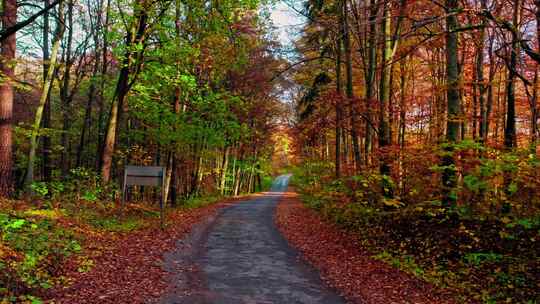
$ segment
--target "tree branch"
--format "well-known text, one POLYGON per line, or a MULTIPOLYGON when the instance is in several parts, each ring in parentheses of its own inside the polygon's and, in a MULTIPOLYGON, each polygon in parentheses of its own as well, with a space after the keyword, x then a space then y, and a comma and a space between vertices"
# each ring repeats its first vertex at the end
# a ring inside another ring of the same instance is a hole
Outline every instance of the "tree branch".
POLYGON ((16 24, 12 26, 1 30, 0 33, 0 41, 2 41, 6 39, 13 34, 14 34, 19 30, 30 24, 43 14, 50 10, 59 3, 60 3, 61 0, 56 0, 38 12, 27 19, 16 24))

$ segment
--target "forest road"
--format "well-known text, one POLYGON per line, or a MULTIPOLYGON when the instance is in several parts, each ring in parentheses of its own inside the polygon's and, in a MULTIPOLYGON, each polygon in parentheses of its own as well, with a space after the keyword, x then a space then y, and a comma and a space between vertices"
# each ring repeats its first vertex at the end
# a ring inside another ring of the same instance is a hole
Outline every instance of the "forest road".
POLYGON ((304 262, 296 251, 290 247, 275 226, 273 218, 275 208, 287 187, 290 175, 281 175, 274 181, 271 191, 262 196, 226 207, 214 217, 196 227, 190 236, 178 242, 176 250, 165 256, 165 267, 172 273, 170 291, 159 300, 160 304, 277 304, 316 303, 333 304, 346 303, 336 292, 325 286, 316 270, 304 262))

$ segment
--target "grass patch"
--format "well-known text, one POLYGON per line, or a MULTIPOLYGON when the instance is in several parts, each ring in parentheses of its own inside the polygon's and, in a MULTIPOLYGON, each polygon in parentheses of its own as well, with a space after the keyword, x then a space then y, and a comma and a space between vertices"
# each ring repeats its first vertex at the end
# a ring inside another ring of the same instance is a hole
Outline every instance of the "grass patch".
POLYGON ((90 220, 90 224, 94 227, 103 230, 111 232, 128 232, 136 230, 146 226, 143 219, 134 217, 118 218, 108 217, 110 218, 97 218, 90 220))
POLYGON ((220 195, 211 195, 209 196, 195 197, 191 197, 184 200, 180 202, 178 206, 181 208, 190 209, 198 208, 213 204, 223 199, 224 197, 220 195))

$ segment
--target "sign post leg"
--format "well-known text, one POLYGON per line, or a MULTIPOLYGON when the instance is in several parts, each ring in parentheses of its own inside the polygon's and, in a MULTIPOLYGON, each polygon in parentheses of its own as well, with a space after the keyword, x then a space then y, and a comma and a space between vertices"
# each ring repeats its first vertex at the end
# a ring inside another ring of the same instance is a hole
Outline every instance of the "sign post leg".
POLYGON ((163 231, 164 228, 164 204, 163 193, 160 198, 160 226, 163 231))
POLYGON ((121 200, 120 213, 123 214, 124 210, 125 203, 126 191, 127 186, 126 179, 127 177, 125 173, 124 178, 122 190, 121 200))

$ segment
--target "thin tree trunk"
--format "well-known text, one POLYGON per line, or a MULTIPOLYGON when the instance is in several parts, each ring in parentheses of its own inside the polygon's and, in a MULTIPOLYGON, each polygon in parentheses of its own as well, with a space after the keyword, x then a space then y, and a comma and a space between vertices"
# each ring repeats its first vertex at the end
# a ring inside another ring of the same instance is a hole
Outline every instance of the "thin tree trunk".
POLYGON ((96 58, 92 73, 91 82, 88 93, 88 98, 85 110, 84 120, 81 132, 79 143, 77 150, 76 159, 76 166, 79 167, 82 165, 82 159, 85 146, 86 142, 86 132, 90 129, 92 120, 92 106, 95 98, 96 90, 96 79, 99 67, 99 62, 96 58))
POLYGON ((54 37, 49 68, 47 74, 48 81, 44 83, 42 93, 36 111, 35 118, 31 133, 30 144, 30 149, 28 158, 27 169, 25 180, 25 187, 27 191, 34 180, 34 168, 37 145, 37 140, 40 126, 46 101, 54 80, 53 75, 62 38, 65 27, 64 24, 64 14, 63 9, 64 1, 61 1, 58 6, 58 19, 56 32, 54 37))
MULTIPOLYGON (((164 196, 164 201, 167 201, 169 195, 169 191, 172 190, 176 191, 176 186, 171 190, 171 182, 174 182, 175 178, 173 178, 175 174, 176 170, 175 166, 176 162, 176 155, 175 150, 171 150, 168 154, 166 173, 164 196)), ((175 7, 175 28, 177 37, 181 36, 180 35, 180 25, 181 19, 180 2, 181 1, 177 0, 175 7)), ((181 92, 179 87, 175 88, 173 107, 173 111, 177 114, 180 113, 180 94, 181 92)), ((176 203, 172 201, 176 196, 176 194, 173 194, 171 200, 173 205, 176 203)))
POLYGON ((223 195, 225 194, 225 189, 227 173, 229 160, 229 154, 230 148, 231 147, 227 146, 224 151, 222 164, 220 180, 220 185, 219 189, 222 196, 223 195))
POLYGON ((404 184, 403 179, 403 158, 405 143, 406 121, 406 111, 405 113, 406 105, 406 101, 405 97, 406 91, 406 63, 407 57, 400 62, 400 105, 398 141, 399 145, 399 162, 398 166, 399 170, 399 188, 401 192, 404 184))
POLYGON ((172 177, 174 162, 174 155, 173 157, 174 152, 170 151, 169 153, 168 151, 167 158, 166 171, 164 185, 163 184, 164 189, 163 194, 164 192, 163 201, 166 203, 168 201, 170 185, 171 185, 172 177))
POLYGON ((493 83, 495 79, 496 70, 495 65, 495 60, 493 54, 493 40, 491 38, 488 50, 489 62, 489 70, 487 92, 487 101, 485 114, 484 121, 485 126, 484 129, 484 139, 482 140, 487 144, 489 135, 491 118, 490 118, 493 106, 493 83))
POLYGON ((233 189, 236 182, 236 178, 237 162, 237 156, 236 154, 233 160, 232 172, 231 189, 233 189))
MULTIPOLYGON (((50 28, 49 23, 49 13, 48 11, 43 14, 43 84, 44 84, 48 81, 47 76, 49 65, 50 58, 49 33, 50 28)), ((52 165, 50 161, 51 147, 51 139, 48 134, 42 137, 42 142, 43 146, 42 155, 43 179, 46 181, 50 181, 52 176, 52 165)), ((51 113, 50 90, 45 103, 43 122, 43 128, 47 129, 51 128, 51 113)), ((51 4, 49 0, 45 0, 45 7, 51 4)))
POLYGON ((536 154, 537 139, 538 125, 537 127, 538 113, 537 105, 538 93, 538 64, 536 64, 534 75, 533 86, 533 95, 531 99, 531 116, 530 145, 530 149, 531 153, 536 154))
POLYGON ((365 86, 366 94, 365 92, 366 102, 366 132, 364 149, 365 161, 367 164, 369 161, 369 156, 372 144, 372 128, 369 122, 371 118, 371 104, 375 96, 375 85, 376 57, 377 44, 376 39, 376 20, 380 1, 376 0, 370 0, 369 5, 370 8, 368 20, 369 28, 369 32, 367 44, 368 44, 368 60, 365 78, 365 86))
MULTIPOLYGON (((512 36, 512 47, 510 56, 510 60, 508 64, 508 73, 506 91, 507 100, 505 132, 504 133, 504 145, 506 149, 511 149, 517 146, 516 129, 515 97, 515 84, 517 60, 519 49, 519 43, 517 35, 513 33, 512 36)), ((513 23, 515 27, 519 27, 521 12, 522 0, 515 0, 514 4, 513 23)))
POLYGON ((335 123, 335 174, 336 178, 340 178, 341 168, 341 129, 342 131, 341 122, 342 118, 341 109, 341 56, 341 45, 338 41, 339 48, 336 54, 336 87, 337 97, 335 107, 336 122, 335 123))
MULTIPOLYGON (((100 88, 100 94, 98 106, 98 112, 97 131, 98 135, 97 146, 96 144, 97 149, 96 168, 101 168, 103 163, 103 159, 102 159, 104 144, 105 136, 104 131, 103 124, 105 113, 105 82, 107 81, 108 61, 108 39, 107 37, 109 28, 110 8, 110 4, 111 0, 107 0, 107 3, 105 9, 105 24, 102 25, 102 37, 103 41, 102 58, 101 79, 100 88)), ((102 7, 103 2, 100 2, 102 7)))
POLYGON ((61 95, 63 118, 63 131, 61 137, 61 144, 63 148, 61 155, 61 165, 63 176, 67 175, 69 168, 69 156, 71 148, 69 142, 68 134, 70 125, 70 117, 71 115, 70 110, 71 98, 69 92, 71 74, 72 60, 71 56, 73 39, 73 0, 68 0, 68 33, 66 49, 64 73, 61 95))
POLYGON ((238 196, 239 192, 241 177, 241 167, 238 167, 236 172, 235 174, 236 176, 234 186, 234 190, 233 194, 234 196, 238 196))
MULTIPOLYGON (((381 33, 383 37, 383 43, 381 43, 382 55, 382 65, 380 79, 379 114, 379 132, 378 136, 379 142, 379 148, 383 149, 390 144, 390 137, 387 108, 390 97, 390 63, 392 56, 391 24, 391 20, 389 12, 390 9, 389 4, 386 0, 383 6, 383 20, 381 24, 381 33)), ((386 160, 385 151, 381 151, 383 154, 380 161, 380 173, 383 175, 390 175, 390 167, 386 160)), ((392 194, 388 192, 384 194, 388 196, 392 194)))
POLYGON ((341 16, 343 40, 346 68, 346 95, 349 100, 350 122, 351 133, 354 157, 356 169, 358 171, 361 164, 361 158, 358 140, 356 117, 357 116, 355 104, 355 98, 353 90, 353 79, 351 45, 350 41, 348 17, 347 1, 345 0, 343 4, 342 12, 341 16))
MULTIPOLYGON (((478 97, 477 92, 479 91, 478 88, 478 81, 477 70, 475 66, 472 77, 472 95, 472 122, 471 120, 472 126, 472 137, 473 141, 478 139, 477 134, 479 132, 478 123, 478 109, 479 105, 478 104, 478 97)), ((475 59, 476 63, 478 59, 475 59)))
MULTIPOLYGON (((538 90, 538 70, 539 66, 537 62, 535 67, 533 95, 534 97, 531 106, 531 153, 536 154, 537 145, 538 137, 538 90)), ((535 0, 536 11, 535 13, 536 21, 536 25, 537 45, 539 51, 540 49, 540 0, 535 0)))
MULTIPOLYGON (((478 98, 480 110, 479 117, 480 118, 479 125, 479 137, 481 142, 485 144, 486 133, 487 119, 487 111, 485 102, 486 88, 483 69, 484 67, 484 51, 486 35, 485 30, 485 26, 486 22, 485 19, 482 19, 482 26, 480 32, 477 51, 476 62, 477 88, 478 86, 479 96, 478 98)), ((485 0, 482 0, 482 8, 486 8, 485 0)))

